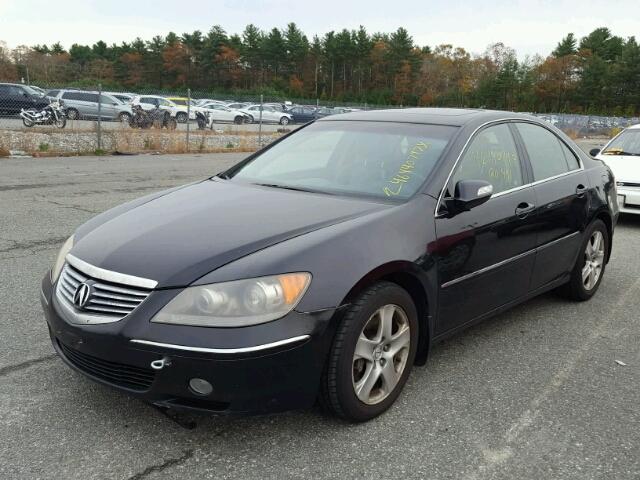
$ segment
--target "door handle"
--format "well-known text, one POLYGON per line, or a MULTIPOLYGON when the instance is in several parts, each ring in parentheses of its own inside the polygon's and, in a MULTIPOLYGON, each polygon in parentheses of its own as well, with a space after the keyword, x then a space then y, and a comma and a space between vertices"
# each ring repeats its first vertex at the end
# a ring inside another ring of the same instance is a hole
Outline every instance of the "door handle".
POLYGON ((518 205, 515 210, 515 214, 518 218, 523 219, 527 217, 535 208, 535 205, 532 204, 527 202, 523 202, 519 204, 518 205))
POLYGON ((576 188, 576 193, 578 197, 583 197, 587 191, 587 186, 586 188, 583 184, 579 184, 576 188))

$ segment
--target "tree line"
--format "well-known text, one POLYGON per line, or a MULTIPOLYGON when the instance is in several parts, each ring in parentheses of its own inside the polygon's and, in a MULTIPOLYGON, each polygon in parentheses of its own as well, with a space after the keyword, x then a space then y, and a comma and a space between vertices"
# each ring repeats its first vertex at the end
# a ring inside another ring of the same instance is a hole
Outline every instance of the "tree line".
POLYGON ((180 35, 171 32, 164 37, 157 36, 147 41, 137 38, 131 42, 109 45, 102 41, 89 45, 73 44, 68 51, 59 44, 23 46, 10 50, 0 42, 0 81, 18 81, 23 79, 33 84, 79 86, 94 86, 101 82, 104 88, 127 90, 187 90, 245 95, 263 93, 268 96, 295 99, 309 98, 341 102, 430 106, 477 107, 536 112, 566 112, 634 116, 640 112, 640 47, 634 37, 624 38, 615 35, 607 28, 599 28, 579 40, 570 32, 545 59, 541 54, 519 59, 513 49, 501 43, 492 44, 482 53, 472 53, 453 45, 418 46, 405 28, 399 28, 391 33, 370 33, 365 29, 334 31, 310 39, 292 22, 286 28, 263 31, 254 25, 248 25, 241 34, 229 34, 218 24, 205 33, 198 30, 180 35))

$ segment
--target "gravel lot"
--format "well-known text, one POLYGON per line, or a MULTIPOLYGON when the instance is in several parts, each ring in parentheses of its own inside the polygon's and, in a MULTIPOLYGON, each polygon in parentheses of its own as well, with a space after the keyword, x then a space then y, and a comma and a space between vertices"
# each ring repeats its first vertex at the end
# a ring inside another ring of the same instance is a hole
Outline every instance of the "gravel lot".
POLYGON ((437 345, 426 367, 415 369, 398 404, 382 417, 363 425, 348 425, 315 411, 295 412, 273 416, 234 418, 200 415, 179 417, 196 423, 190 430, 145 404, 87 380, 67 368, 53 355, 39 303, 39 283, 63 241, 75 227, 95 214, 130 199, 211 174, 241 159, 243 154, 215 155, 0 159, 0 267, 3 277, 0 293, 0 479, 310 478, 584 479, 640 479, 640 320, 640 218, 621 218, 614 239, 613 255, 599 292, 589 303, 571 303, 548 293, 437 345))

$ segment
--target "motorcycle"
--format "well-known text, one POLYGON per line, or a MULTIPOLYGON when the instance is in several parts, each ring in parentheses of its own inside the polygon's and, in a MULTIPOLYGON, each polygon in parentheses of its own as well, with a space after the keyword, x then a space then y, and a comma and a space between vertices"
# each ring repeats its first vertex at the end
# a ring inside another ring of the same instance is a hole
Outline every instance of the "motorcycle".
POLYGON ((162 128, 166 128, 170 130, 175 130, 177 127, 177 120, 171 116, 170 112, 161 109, 157 106, 152 110, 146 111, 139 105, 133 105, 132 110, 133 114, 130 121, 130 126, 133 128, 147 129, 152 127, 161 129, 162 128))
POLYGON ((203 130, 209 126, 210 122, 210 113, 208 112, 196 111, 195 113, 197 125, 199 130, 203 130))
POLYGON ((20 116, 22 119, 25 127, 32 127, 36 125, 54 125, 59 128, 64 128, 66 125, 66 114, 64 113, 62 101, 54 100, 40 111, 33 109, 21 109, 20 116))

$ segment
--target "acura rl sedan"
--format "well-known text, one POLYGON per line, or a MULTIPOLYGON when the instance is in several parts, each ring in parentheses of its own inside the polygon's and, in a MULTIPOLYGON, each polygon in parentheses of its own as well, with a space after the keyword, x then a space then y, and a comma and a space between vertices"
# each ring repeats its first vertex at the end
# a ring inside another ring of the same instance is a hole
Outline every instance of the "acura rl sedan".
POLYGON ((67 365, 94 380, 161 406, 203 409, 220 413, 257 413, 309 407, 318 400, 326 409, 350 421, 367 421, 388 409, 400 394, 413 366, 424 364, 434 342, 553 288, 576 301, 589 300, 599 288, 610 253, 618 211, 615 180, 607 165, 585 154, 559 130, 530 116, 501 112, 443 109, 408 109, 349 113, 320 119, 282 138, 224 172, 198 182, 146 196, 102 213, 78 228, 64 244, 50 272, 43 278, 41 298, 54 348, 67 365))

